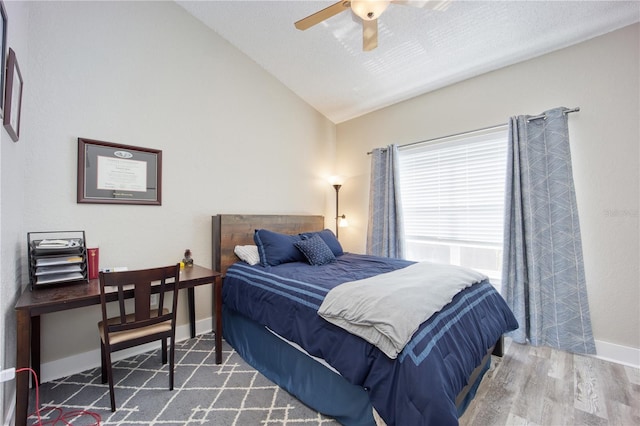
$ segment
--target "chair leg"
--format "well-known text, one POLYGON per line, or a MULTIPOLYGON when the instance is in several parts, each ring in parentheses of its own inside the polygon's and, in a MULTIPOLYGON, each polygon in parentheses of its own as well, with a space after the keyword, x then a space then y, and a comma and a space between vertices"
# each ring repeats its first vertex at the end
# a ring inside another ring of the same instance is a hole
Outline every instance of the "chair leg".
POLYGON ((169 358, 170 356, 169 365, 169 372, 170 386, 170 390, 174 390, 174 375, 175 353, 175 336, 171 336, 170 347, 170 353, 169 358))
POLYGON ((105 356, 106 360, 105 361, 108 378, 110 395, 111 411, 114 412, 116 411, 115 397, 114 386, 113 371, 111 361, 111 356, 110 352, 105 351, 105 356))
POLYGON ((162 365, 167 364, 167 340, 168 339, 164 338, 162 340, 161 338, 162 361, 162 365))
POLYGON ((107 364, 106 357, 104 344, 101 339, 100 349, 101 347, 101 381, 103 384, 107 382, 107 375, 106 362, 107 364))

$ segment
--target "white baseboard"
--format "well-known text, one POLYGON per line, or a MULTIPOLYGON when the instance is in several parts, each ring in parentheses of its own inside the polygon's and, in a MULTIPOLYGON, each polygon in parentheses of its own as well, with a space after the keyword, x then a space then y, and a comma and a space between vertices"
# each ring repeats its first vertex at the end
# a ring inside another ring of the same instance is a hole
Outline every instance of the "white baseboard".
POLYGON ((596 358, 625 365, 636 368, 640 368, 640 349, 620 345, 597 340, 595 341, 597 354, 596 358))
MULTIPOLYGON (((91 351, 82 353, 61 359, 41 364, 41 368, 40 381, 44 383, 94 368, 100 366, 100 348, 91 351)), ((129 349, 113 352, 112 361, 116 361, 159 348, 161 343, 155 342, 129 349)), ((200 334, 212 331, 212 318, 210 317, 202 320, 196 321, 196 332, 200 334)), ((190 338, 190 327, 187 323, 186 325, 181 325, 176 328, 176 341, 182 341, 190 338)))

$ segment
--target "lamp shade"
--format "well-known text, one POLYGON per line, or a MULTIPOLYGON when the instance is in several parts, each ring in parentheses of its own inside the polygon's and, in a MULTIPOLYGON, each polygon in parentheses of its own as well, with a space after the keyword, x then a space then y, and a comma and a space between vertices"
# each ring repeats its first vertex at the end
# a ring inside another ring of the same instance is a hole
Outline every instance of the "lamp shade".
POLYGON ((351 8, 354 13, 364 20, 373 20, 378 18, 390 4, 391 0, 351 0, 351 8))

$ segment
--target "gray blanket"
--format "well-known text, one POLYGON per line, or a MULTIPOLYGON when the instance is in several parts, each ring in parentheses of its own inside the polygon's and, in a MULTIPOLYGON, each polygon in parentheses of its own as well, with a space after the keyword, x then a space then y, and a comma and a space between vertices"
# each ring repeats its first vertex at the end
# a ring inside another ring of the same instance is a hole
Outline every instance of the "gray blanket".
POLYGON ((342 284, 329 291, 318 312, 326 320, 358 336, 375 345, 391 358, 395 359, 409 341, 421 323, 425 321, 451 301, 456 294, 465 288, 486 279, 485 275, 470 269, 454 265, 420 262, 402 269, 382 274, 369 278, 342 284))

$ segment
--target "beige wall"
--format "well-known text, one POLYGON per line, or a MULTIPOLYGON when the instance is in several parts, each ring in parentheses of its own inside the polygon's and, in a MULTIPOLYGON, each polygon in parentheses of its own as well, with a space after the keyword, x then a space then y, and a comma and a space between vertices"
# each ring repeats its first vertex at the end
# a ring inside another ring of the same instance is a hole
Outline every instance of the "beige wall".
MULTIPOLYGON (((325 214, 325 203, 333 195, 325 180, 332 172, 335 143, 335 126, 265 71, 173 2, 53 2, 25 2, 28 14, 27 46, 17 53, 25 79, 21 140, 15 146, 26 151, 9 159, 3 147, 3 212, 21 218, 2 228, 3 245, 14 254, 13 270, 3 275, 3 284, 14 282, 13 294, 29 280, 26 271, 26 231, 85 229, 89 246, 100 246, 100 266, 148 267, 180 261, 185 248, 190 248, 197 264, 211 266, 211 215, 219 213, 272 213, 325 214), (163 150, 162 206, 76 204, 77 137, 81 137, 163 150), (5 160, 13 162, 15 192, 4 174, 5 160), (4 204, 5 197, 20 201, 11 205, 4 204)), ((96 306, 42 317, 43 376, 57 375, 43 367, 48 363, 99 349, 96 326, 100 310, 96 306)), ((210 289, 196 288, 198 320, 211 316, 210 289)), ((15 336, 4 343, 4 352, 15 360, 15 336)), ((11 300, 3 307, 8 324, 15 329, 11 300)), ((181 299, 182 323, 186 322, 186 296, 181 299)))
MULTIPOLYGON (((22 232, 25 192, 23 175, 26 148, 25 144, 13 142, 3 126, 0 131, 0 273, 1 280, 0 291, 0 307, 2 314, 0 318, 0 369, 14 367, 16 352, 15 348, 16 334, 15 316, 13 308, 21 287, 22 277, 22 258, 25 252, 24 248, 26 235, 22 232)), ((28 58, 21 55, 26 52, 27 44, 26 38, 28 13, 24 3, 4 1, 9 23, 7 27, 7 35, 8 45, 18 54, 18 62, 26 82, 28 77, 24 70, 28 67, 28 58)), ((14 388, 14 381, 8 381, 0 384, 0 421, 7 419, 12 410, 12 404, 15 399, 14 388)))
POLYGON ((337 172, 348 177, 341 190, 341 213, 348 215, 350 227, 340 231, 341 239, 348 250, 362 253, 365 247, 370 161, 366 151, 393 143, 403 144, 505 123, 510 115, 535 114, 557 106, 580 107, 582 112, 572 114, 569 119, 574 177, 581 225, 588 292, 595 338, 600 341, 640 349, 639 210, 640 26, 636 24, 584 43, 462 82, 338 125, 337 172))

